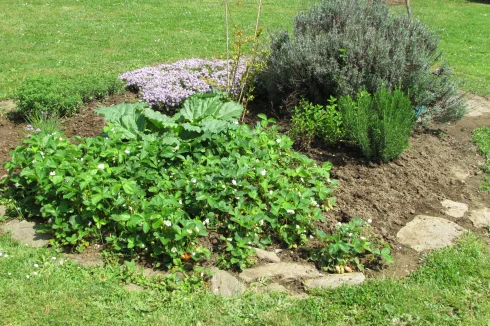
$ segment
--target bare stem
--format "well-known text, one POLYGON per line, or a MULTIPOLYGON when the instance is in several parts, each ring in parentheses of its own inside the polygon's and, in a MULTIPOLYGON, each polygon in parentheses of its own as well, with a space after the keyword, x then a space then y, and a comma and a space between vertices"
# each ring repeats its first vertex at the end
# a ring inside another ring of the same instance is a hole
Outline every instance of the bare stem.
POLYGON ((226 52, 227 72, 227 89, 229 92, 230 88, 230 77, 229 58, 229 24, 228 5, 228 0, 225 0, 225 15, 226 35, 226 52))
POLYGON ((410 20, 412 20, 412 16, 410 4, 410 0, 405 0, 406 5, 407 9, 407 13, 410 20))
MULTIPOLYGON (((253 62, 254 61, 254 57, 253 56, 255 52, 256 48, 256 45, 258 37, 259 24, 261 12, 262 4, 263 0, 259 0, 259 4, 257 14, 255 29, 254 33, 254 37, 252 45, 252 50, 251 48, 252 56, 251 61, 253 62)), ((247 81, 248 77, 249 69, 248 65, 247 68, 245 72, 245 75, 243 79, 244 83, 245 84, 241 85, 241 89, 239 97, 239 102, 242 102, 247 81)), ((245 109, 242 117, 242 121, 245 113, 245 109)))

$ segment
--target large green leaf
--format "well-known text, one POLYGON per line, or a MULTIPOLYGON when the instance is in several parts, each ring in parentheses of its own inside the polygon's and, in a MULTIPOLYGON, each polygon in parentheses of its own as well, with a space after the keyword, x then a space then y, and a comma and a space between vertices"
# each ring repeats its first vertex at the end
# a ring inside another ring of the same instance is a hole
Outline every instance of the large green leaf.
POLYGON ((123 104, 102 108, 95 110, 95 113, 103 115, 105 120, 114 124, 115 129, 123 132, 123 137, 128 139, 139 138, 144 134, 146 127, 146 118, 142 113, 146 106, 147 105, 141 103, 131 104, 123 104))
POLYGON ((152 108, 147 108, 143 111, 143 115, 154 125, 156 129, 161 130, 169 129, 173 129, 178 127, 178 124, 170 117, 161 113, 151 109, 152 108))
POLYGON ((214 117, 217 119, 231 121, 236 121, 240 118, 243 111, 243 106, 240 104, 236 102, 227 102, 223 104, 222 104, 214 117))
POLYGON ((191 97, 184 102, 182 110, 180 112, 183 118, 191 123, 195 123, 207 119, 213 119, 231 121, 238 120, 243 111, 243 107, 239 103, 233 102, 227 102, 223 103, 220 97, 216 96, 214 97, 203 98, 197 97, 191 97))

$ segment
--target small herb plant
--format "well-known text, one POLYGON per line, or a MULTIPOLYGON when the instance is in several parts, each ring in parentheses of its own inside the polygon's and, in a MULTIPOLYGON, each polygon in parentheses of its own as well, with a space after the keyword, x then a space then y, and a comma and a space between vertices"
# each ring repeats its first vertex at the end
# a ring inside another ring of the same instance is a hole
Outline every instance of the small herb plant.
POLYGON ((225 101, 218 95, 193 97, 186 101, 179 112, 172 117, 154 111, 142 104, 122 105, 98 110, 110 121, 104 129, 105 136, 69 140, 60 132, 49 133, 35 132, 12 153, 12 160, 6 164, 9 174, 6 198, 12 198, 22 215, 28 218, 43 217, 45 230, 52 232, 57 243, 72 246, 81 251, 92 242, 103 242, 114 251, 130 255, 144 255, 158 265, 183 267, 202 264, 213 252, 222 266, 239 269, 249 265, 253 247, 263 247, 272 243, 294 247, 301 245, 315 232, 312 221, 324 219, 322 213, 334 206, 333 188, 337 182, 330 178, 331 163, 319 166, 312 160, 292 150, 292 141, 288 137, 280 135, 267 117, 261 116, 262 120, 254 129, 236 122, 244 110, 239 104, 225 101), (204 246, 201 239, 218 233, 218 241, 214 247, 204 246))
POLYGON ((335 230, 330 236, 320 230, 317 231, 317 237, 324 245, 320 248, 316 249, 312 251, 311 259, 317 262, 321 269, 342 273, 346 271, 352 271, 351 265, 355 265, 356 268, 362 271, 366 263, 371 264, 379 262, 383 260, 387 263, 391 263, 393 260, 390 254, 390 247, 384 243, 379 244, 372 241, 365 221, 358 218, 354 218, 348 223, 337 223, 335 230))
POLYGON ((78 112, 82 104, 92 100, 104 98, 109 95, 121 93, 124 89, 122 83, 116 77, 92 75, 85 76, 71 77, 63 80, 53 77, 39 76, 26 79, 17 89, 14 95, 15 102, 18 109, 22 116, 27 119, 37 119, 41 115, 54 118, 59 117, 70 116, 78 112))
POLYGON ((300 105, 294 109, 294 114, 291 120, 291 128, 288 135, 293 139, 298 146, 308 150, 315 138, 324 143, 335 143, 343 136, 342 117, 336 103, 336 99, 331 97, 328 106, 315 105, 303 99, 300 101, 300 105))
POLYGON ((415 122, 414 110, 409 98, 399 88, 392 91, 383 86, 380 90, 372 95, 365 91, 360 91, 354 100, 349 96, 339 98, 339 105, 342 115, 343 125, 347 139, 353 141, 361 150, 364 156, 370 160, 379 160, 385 162, 392 160, 400 156, 408 146, 415 122))

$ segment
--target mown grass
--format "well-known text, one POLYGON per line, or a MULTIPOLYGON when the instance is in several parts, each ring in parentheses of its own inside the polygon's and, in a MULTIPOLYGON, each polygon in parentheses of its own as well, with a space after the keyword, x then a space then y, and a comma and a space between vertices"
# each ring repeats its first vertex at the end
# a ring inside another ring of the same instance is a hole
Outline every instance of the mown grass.
MULTIPOLYGON (((55 76, 61 79, 75 75, 94 74, 112 76, 139 67, 186 58, 223 56, 225 52, 224 10, 222 1, 208 0, 195 1, 187 0, 171 0, 163 2, 155 0, 136 0, 129 2, 102 0, 55 0, 48 2, 36 0, 29 2, 15 0, 0 2, 0 36, 0 99, 11 97, 15 88, 27 77, 39 75, 55 76)), ((487 32, 490 28, 490 7, 482 1, 448 0, 412 0, 413 13, 432 27, 441 37, 441 47, 450 64, 454 67, 458 75, 467 80, 466 88, 486 97, 490 96, 490 86, 486 81, 490 79, 490 39, 487 32)), ((267 32, 280 28, 287 29, 292 28, 292 17, 299 11, 306 8, 316 0, 272 0, 264 2, 261 21, 267 32)), ((254 25, 258 0, 243 0, 239 5, 237 1, 230 1, 231 22, 250 32, 254 25)))
MULTIPOLYGON (((117 74, 139 67, 186 58, 222 56, 225 54, 225 15, 223 1, 207 0, 194 1, 190 0, 171 0, 167 1, 149 0, 118 1, 106 0, 54 0, 49 2, 37 0, 29 1, 12 0, 0 2, 0 72, 0 99, 11 96, 13 91, 25 77, 40 75, 56 76, 61 79, 68 76, 86 74, 117 74)), ((261 22, 268 32, 279 28, 290 28, 293 16, 298 10, 307 8, 312 0, 273 0, 264 2, 261 22)), ((237 1, 230 1, 230 21, 249 32, 254 29, 258 0, 243 0, 239 5, 237 1)))
POLYGON ((465 81, 464 89, 471 91, 486 97, 490 97, 490 42, 490 2, 482 0, 478 1, 466 0, 411 0, 413 14, 430 26, 440 37, 440 45, 443 55, 454 69, 457 75, 465 81))
MULTIPOLYGON (((481 153, 486 159, 486 166, 484 169, 487 174, 490 174, 490 127, 481 127, 473 131, 473 140, 477 145, 481 153)), ((481 187, 482 190, 486 191, 490 191, 490 177, 487 177, 481 187)))
POLYGON ((301 300, 278 294, 258 294, 250 293, 232 298, 217 297, 205 291, 172 293, 147 289, 142 292, 129 292, 119 285, 120 277, 109 269, 95 268, 86 270, 67 260, 60 266, 61 259, 53 250, 29 248, 14 242, 6 235, 0 235, 0 247, 4 255, 0 259, 0 313, 3 325, 105 325, 109 324, 120 325, 285 325, 487 325, 490 314, 490 269, 490 253, 484 241, 470 234, 463 238, 458 246, 431 253, 426 258, 421 269, 403 281, 385 280, 372 281, 362 286, 315 292, 307 299, 301 300), (51 260, 52 255, 58 257, 56 261, 51 260))

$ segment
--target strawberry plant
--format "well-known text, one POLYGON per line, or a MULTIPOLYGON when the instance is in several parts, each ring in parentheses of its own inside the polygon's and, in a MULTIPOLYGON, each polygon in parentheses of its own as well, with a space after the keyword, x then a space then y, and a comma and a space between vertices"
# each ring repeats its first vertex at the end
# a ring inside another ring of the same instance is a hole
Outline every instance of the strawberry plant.
POLYGON ((390 254, 390 247, 384 243, 376 243, 371 240, 369 232, 366 229, 366 222, 358 218, 354 218, 348 223, 343 224, 339 222, 336 226, 335 230, 330 236, 318 229, 317 236, 323 243, 322 247, 314 250, 311 256, 312 260, 316 261, 321 269, 343 273, 348 270, 352 271, 349 265, 354 264, 361 272, 364 268, 364 265, 360 258, 369 263, 378 262, 382 260, 390 264, 393 260, 390 254))
POLYGON ((236 103, 223 101, 221 96, 189 98, 174 116, 170 117, 154 111, 142 104, 123 105, 99 110, 109 121, 104 130, 104 136, 69 140, 60 133, 34 133, 12 153, 12 160, 6 164, 10 176, 2 182, 9 183, 5 195, 13 199, 23 216, 32 218, 41 217, 44 221, 44 228, 53 234, 55 242, 74 247, 81 251, 90 243, 104 242, 110 249, 130 255, 144 255, 152 259, 155 264, 169 267, 201 264, 214 251, 222 265, 232 268, 243 268, 251 263, 252 247, 263 247, 272 243, 294 247, 301 246, 314 231, 312 221, 324 219, 322 213, 334 205, 333 188, 337 181, 330 179, 330 162, 319 166, 312 160, 292 150, 292 140, 279 134, 271 119, 261 115, 262 120, 254 129, 236 122, 244 109, 236 103), (220 234, 219 242, 213 248, 203 246, 200 238, 207 237, 210 232, 220 234))

